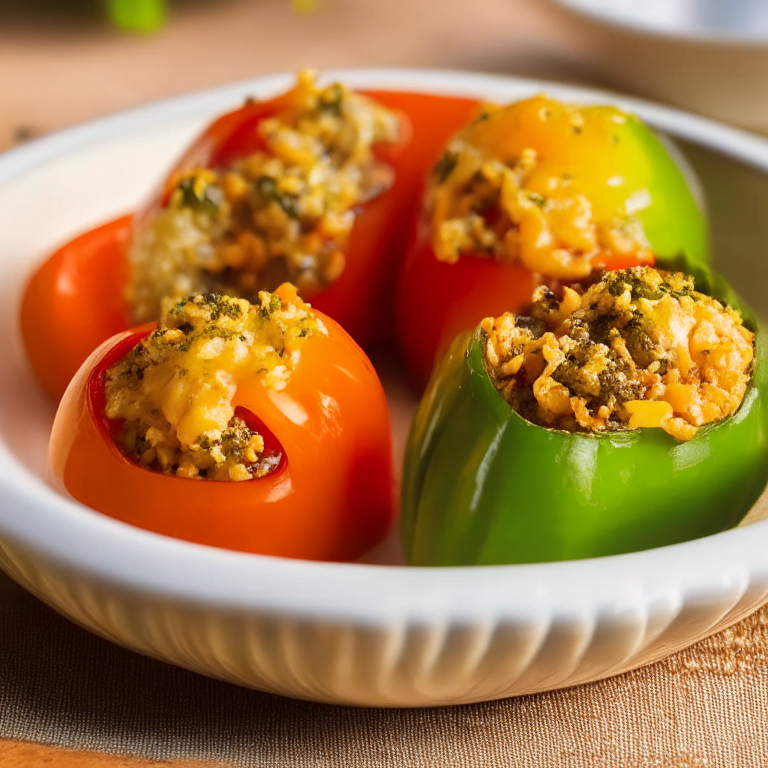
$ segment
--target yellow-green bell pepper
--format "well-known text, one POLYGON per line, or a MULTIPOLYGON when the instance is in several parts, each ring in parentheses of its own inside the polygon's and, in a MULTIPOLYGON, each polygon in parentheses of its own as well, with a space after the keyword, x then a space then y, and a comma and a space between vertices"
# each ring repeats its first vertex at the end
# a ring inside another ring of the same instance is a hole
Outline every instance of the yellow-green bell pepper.
POLYGON ((526 175, 525 188, 546 198, 566 192, 582 194, 590 202, 593 220, 604 224, 626 215, 639 220, 652 251, 658 257, 674 257, 684 252, 692 262, 707 262, 709 258, 708 228, 702 206, 694 187, 696 182, 677 160, 681 159, 670 145, 635 115, 613 106, 572 106, 542 95, 489 112, 469 125, 459 134, 465 142, 488 156, 512 165, 524 152, 532 150, 537 154, 534 169, 526 175))
MULTIPOLYGON (((676 161, 667 143, 637 117, 612 106, 571 106, 541 95, 486 112, 456 134, 460 147, 471 147, 483 157, 515 168, 523 155, 533 152, 536 160, 524 174, 524 189, 542 210, 530 207, 520 213, 515 228, 506 232, 519 248, 518 260, 500 262, 484 253, 463 255, 453 264, 437 258, 434 247, 434 226, 454 214, 445 200, 460 199, 465 192, 467 172, 457 158, 462 152, 452 140, 436 168, 431 185, 434 206, 429 225, 421 227, 401 271, 395 311, 397 335, 404 362, 420 389, 425 386, 436 359, 459 332, 473 328, 483 317, 516 310, 518 302, 526 302, 536 279, 579 279, 584 275, 558 273, 546 252, 574 250, 541 232, 540 214, 574 237, 580 230, 616 233, 625 226, 627 243, 612 249, 611 236, 586 261, 574 252, 576 267, 617 269, 631 267, 658 257, 685 255, 696 264, 710 261, 707 223, 694 189, 696 182, 676 161), (589 215, 570 217, 561 214, 576 197, 588 201, 589 215)), ((499 212, 491 208, 490 220, 499 212)))

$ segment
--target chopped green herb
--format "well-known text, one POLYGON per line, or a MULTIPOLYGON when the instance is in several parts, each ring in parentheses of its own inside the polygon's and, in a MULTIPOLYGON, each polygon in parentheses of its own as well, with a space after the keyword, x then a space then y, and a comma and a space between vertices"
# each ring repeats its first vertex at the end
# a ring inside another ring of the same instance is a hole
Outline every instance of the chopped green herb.
POLYGON ((451 174, 455 168, 457 163, 457 157, 451 153, 447 153, 442 156, 433 169, 433 173, 437 178, 439 183, 443 183, 451 174))

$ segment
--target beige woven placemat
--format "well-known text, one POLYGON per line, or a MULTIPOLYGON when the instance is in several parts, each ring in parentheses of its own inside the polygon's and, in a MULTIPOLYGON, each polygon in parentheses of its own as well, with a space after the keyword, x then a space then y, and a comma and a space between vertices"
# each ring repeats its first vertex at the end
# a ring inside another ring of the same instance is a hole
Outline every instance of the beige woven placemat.
POLYGON ((158 759, 178 757, 213 759, 227 765, 279 768, 467 766, 533 768, 549 766, 583 768, 734 768, 768 766, 768 606, 733 627, 653 666, 588 686, 522 698, 453 708, 410 710, 368 710, 298 702, 221 683, 140 656, 100 639, 73 625, 0 575, 0 736, 66 747, 137 755, 158 759))

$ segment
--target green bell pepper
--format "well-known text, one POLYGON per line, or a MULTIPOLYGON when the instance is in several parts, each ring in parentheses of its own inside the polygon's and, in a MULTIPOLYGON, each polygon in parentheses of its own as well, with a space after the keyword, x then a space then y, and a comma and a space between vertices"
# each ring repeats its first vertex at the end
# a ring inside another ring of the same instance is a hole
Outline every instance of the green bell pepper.
POLYGON ((486 370, 483 358, 485 335, 480 329, 458 337, 436 370, 412 426, 406 452, 402 493, 401 534, 408 563, 415 565, 478 565, 566 560, 625 553, 690 540, 729 529, 742 519, 768 482, 768 348, 755 318, 722 277, 680 258, 658 266, 693 275, 697 289, 740 311, 745 325, 756 334, 756 360, 752 378, 738 411, 730 417, 701 427, 692 439, 681 443, 660 428, 594 433, 571 433, 537 426, 523 419, 497 392, 486 370))

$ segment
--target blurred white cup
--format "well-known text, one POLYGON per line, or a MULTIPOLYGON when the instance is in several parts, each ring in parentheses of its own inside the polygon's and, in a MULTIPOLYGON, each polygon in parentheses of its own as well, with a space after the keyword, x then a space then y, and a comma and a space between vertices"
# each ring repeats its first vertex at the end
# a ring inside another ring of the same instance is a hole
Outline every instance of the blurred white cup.
POLYGON ((619 85, 646 96, 676 104, 721 120, 757 130, 768 131, 768 0, 549 0, 551 7, 567 21, 567 26, 579 40, 580 58, 619 85))

